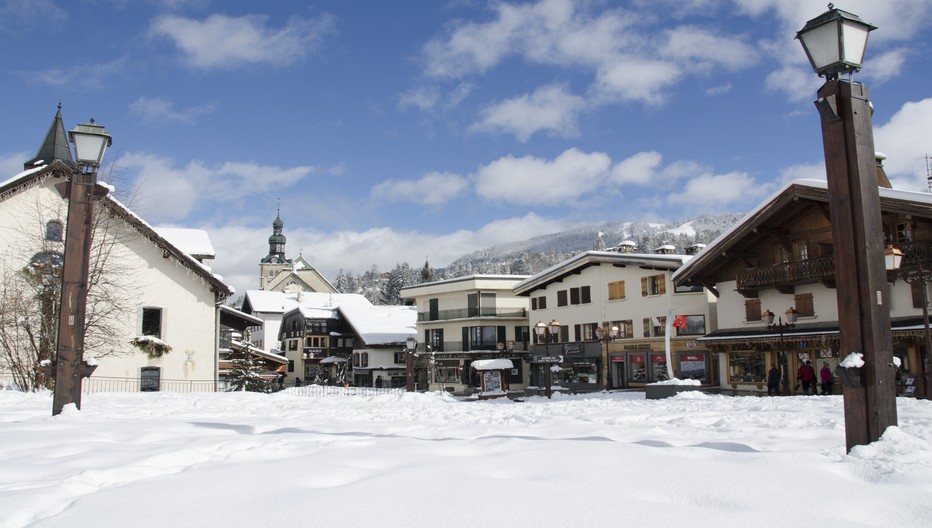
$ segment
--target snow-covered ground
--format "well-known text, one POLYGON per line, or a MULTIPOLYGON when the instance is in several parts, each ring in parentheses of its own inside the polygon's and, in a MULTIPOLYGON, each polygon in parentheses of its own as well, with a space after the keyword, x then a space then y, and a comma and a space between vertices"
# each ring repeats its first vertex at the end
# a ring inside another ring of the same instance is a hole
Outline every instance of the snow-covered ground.
POLYGON ((889 429, 880 441, 845 454, 842 397, 729 397, 687 392, 666 400, 645 400, 643 393, 628 393, 466 402, 436 393, 308 397, 292 393, 148 394, 85 394, 81 412, 72 409, 52 418, 50 395, 0 391, 0 527, 233 527, 237 526, 472 527, 682 526, 687 527, 928 527, 932 514, 932 401, 898 400, 899 427, 889 429))

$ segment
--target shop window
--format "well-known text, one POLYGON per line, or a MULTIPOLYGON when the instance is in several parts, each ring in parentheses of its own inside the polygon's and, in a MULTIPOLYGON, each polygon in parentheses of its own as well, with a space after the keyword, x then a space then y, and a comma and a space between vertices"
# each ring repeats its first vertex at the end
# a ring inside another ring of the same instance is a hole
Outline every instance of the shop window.
POLYGON ((913 241, 913 228, 912 224, 907 222, 908 223, 901 223, 896 225, 896 243, 907 243, 913 241))
POLYGON ((437 360, 434 372, 434 382, 443 384, 448 383, 461 383, 462 371, 458 360, 437 360))
POLYGON ((765 363, 763 352, 757 351, 731 351, 728 356, 729 360, 729 382, 735 383, 740 382, 764 382, 766 375, 765 363))
POLYGON ((759 299, 746 299, 745 302, 746 322, 751 322, 762 321, 761 300, 759 299))
POLYGON ((651 367, 650 376, 650 381, 656 382, 659 381, 665 381, 669 379, 669 372, 665 354, 650 354, 651 367))
POLYGON ((620 300, 625 298, 625 281, 616 281, 608 283, 608 300, 620 300))
POLYGON ((148 392, 159 391, 160 385, 160 367, 146 366, 148 367, 142 367, 140 373, 140 392, 148 392))
POLYGON ((679 379, 690 379, 706 381, 707 372, 705 358, 705 353, 687 352, 682 352, 678 354, 678 366, 677 370, 679 379))
POLYGON ((642 354, 629 354, 627 358, 628 372, 628 380, 632 382, 641 383, 647 383, 647 372, 646 355, 642 354))
POLYGON ((815 315, 814 312, 813 293, 796 294, 794 298, 796 313, 797 311, 798 316, 805 317, 811 317, 815 315))

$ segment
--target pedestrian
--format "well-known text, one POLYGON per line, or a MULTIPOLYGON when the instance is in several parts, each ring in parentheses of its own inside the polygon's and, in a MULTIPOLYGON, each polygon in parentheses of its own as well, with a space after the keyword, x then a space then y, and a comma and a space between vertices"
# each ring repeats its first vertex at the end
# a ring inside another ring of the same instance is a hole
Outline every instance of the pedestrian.
POLYGON ((383 380, 381 376, 380 375, 376 378, 375 382, 375 386, 378 388, 382 388, 383 384, 383 380))
POLYGON ((804 395, 810 395, 810 387, 815 395, 815 386, 816 378, 814 369, 811 365, 811 361, 807 360, 804 364, 799 367, 797 377, 798 381, 800 381, 802 385, 804 395))
POLYGON ((300 377, 296 377, 295 380, 295 385, 296 387, 300 387, 303 386, 303 382, 301 378, 300 377))
POLYGON ((832 373, 827 362, 823 362, 823 366, 820 372, 820 376, 822 384, 821 391, 821 395, 831 395, 833 391, 833 386, 832 373))
POLYGON ((781 379, 781 374, 779 369, 775 363, 769 371, 768 376, 768 395, 771 396, 780 394, 780 390, 779 386, 781 379))

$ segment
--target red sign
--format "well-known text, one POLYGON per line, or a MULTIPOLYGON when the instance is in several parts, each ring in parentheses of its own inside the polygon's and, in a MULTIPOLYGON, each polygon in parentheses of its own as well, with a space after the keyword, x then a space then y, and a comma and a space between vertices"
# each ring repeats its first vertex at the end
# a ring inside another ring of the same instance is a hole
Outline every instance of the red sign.
POLYGON ((684 355, 681 355, 681 360, 686 361, 704 361, 704 354, 688 354, 684 355))
POLYGON ((646 357, 642 354, 630 354, 629 357, 630 361, 635 362, 644 362, 646 357))
POLYGON ((651 361, 654 362, 665 362, 666 360, 666 356, 662 354, 651 354, 651 361))

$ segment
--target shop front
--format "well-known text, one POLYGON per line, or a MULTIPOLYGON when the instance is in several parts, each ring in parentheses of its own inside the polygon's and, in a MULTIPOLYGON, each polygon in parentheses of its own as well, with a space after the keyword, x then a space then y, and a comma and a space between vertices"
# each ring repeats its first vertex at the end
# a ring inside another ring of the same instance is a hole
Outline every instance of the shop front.
POLYGON ((647 342, 613 343, 609 350, 610 377, 608 385, 612 388, 638 388, 651 383, 666 381, 675 375, 678 379, 688 379, 699 380, 703 386, 712 383, 711 353, 703 348, 699 348, 695 340, 675 340, 671 345, 671 358, 673 362, 673 369, 668 365, 664 342, 656 340, 647 342))
POLYGON ((530 359, 531 375, 531 387, 536 387, 542 391, 549 384, 552 390, 576 393, 600 391, 604 389, 602 363, 602 342, 574 342, 570 343, 541 344, 532 346, 530 359))

